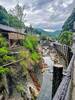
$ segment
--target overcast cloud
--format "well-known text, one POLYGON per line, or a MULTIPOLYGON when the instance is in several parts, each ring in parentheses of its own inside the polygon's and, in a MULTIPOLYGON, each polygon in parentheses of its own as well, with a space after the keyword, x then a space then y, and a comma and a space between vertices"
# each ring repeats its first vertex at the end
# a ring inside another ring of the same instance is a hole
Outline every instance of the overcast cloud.
MULTIPOLYGON (((19 0, 19 2, 21 5, 25 4, 26 6, 26 11, 25 9, 26 17, 26 25, 27 25, 31 24, 33 27, 42 28, 46 30, 50 30, 52 31, 56 30, 60 30, 63 24, 70 14, 71 14, 72 10, 75 6, 75 0, 19 0)), ((12 8, 16 5, 18 0, 0 0, 0 5, 2 5, 8 10, 12 8)))

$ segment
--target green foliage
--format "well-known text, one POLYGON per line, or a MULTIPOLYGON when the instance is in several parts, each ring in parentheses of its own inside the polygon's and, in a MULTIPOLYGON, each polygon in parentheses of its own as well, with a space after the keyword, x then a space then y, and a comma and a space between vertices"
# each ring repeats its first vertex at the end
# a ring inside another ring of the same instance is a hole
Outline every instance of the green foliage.
POLYGON ((25 58, 25 59, 29 57, 29 51, 25 50, 23 50, 19 52, 19 57, 21 58, 25 58))
POLYGON ((6 47, 2 47, 1 49, 0 47, 0 55, 1 57, 7 54, 8 52, 7 48, 6 47))
POLYGON ((0 48, 3 47, 7 47, 8 45, 5 38, 4 39, 0 33, 0 48))
POLYGON ((27 50, 24 51, 23 49, 21 52, 20 50, 19 57, 22 58, 26 58, 20 62, 20 66, 21 65, 25 75, 28 73, 28 69, 30 65, 30 63, 34 63, 33 62, 30 56, 30 52, 27 50))
POLYGON ((17 91, 20 93, 24 92, 25 91, 24 86, 23 84, 18 84, 16 87, 17 91))
POLYGON ((22 67, 25 73, 27 70, 30 59, 29 58, 29 52, 27 51, 22 50, 24 51, 20 51, 19 56, 20 58, 24 58, 26 59, 22 61, 21 60, 20 65, 22 65, 22 67))
POLYGON ((23 44, 25 47, 26 48, 30 50, 31 51, 35 50, 38 44, 38 38, 34 35, 29 35, 24 39, 23 44))
POLYGON ((4 68, 0 66, 0 74, 4 74, 9 73, 10 70, 8 68, 4 68))
POLYGON ((25 75, 29 72, 27 70, 28 68, 28 64, 26 59, 26 61, 24 60, 20 62, 20 64, 22 67, 24 75, 25 75))
POLYGON ((36 36, 32 35, 27 35, 23 42, 23 47, 24 45, 25 50, 21 50, 19 54, 20 59, 21 58, 26 58, 24 60, 20 62, 21 67, 22 65, 23 70, 25 73, 23 74, 28 73, 28 69, 31 69, 31 65, 32 66, 36 64, 40 61, 41 57, 37 50, 38 42, 38 38, 36 36))
POLYGON ((39 53, 35 51, 31 53, 31 57, 34 62, 38 63, 41 57, 39 53))
POLYGON ((20 28, 24 27, 24 23, 19 20, 16 16, 11 16, 13 15, 9 14, 9 20, 8 18, 9 22, 9 25, 12 27, 20 28))
POLYGON ((8 54, 9 51, 7 46, 7 42, 5 38, 4 39, 0 33, 0 65, 4 64, 5 62, 3 59, 4 56, 8 54))
POLYGON ((72 32, 66 31, 65 31, 62 33, 61 34, 58 39, 59 39, 59 41, 63 44, 65 44, 71 46, 72 44, 72 32))
POLYGON ((15 60, 14 56, 11 56, 5 55, 4 54, 3 59, 5 62, 8 61, 14 61, 15 60))
MULTIPOLYGON (((1 66, 5 64, 9 61, 13 59, 13 57, 9 56, 8 55, 9 52, 7 42, 5 38, 0 34, 0 66, 1 66)), ((7 68, 0 67, 0 73, 4 73, 3 74, 8 72, 9 69, 7 68)))

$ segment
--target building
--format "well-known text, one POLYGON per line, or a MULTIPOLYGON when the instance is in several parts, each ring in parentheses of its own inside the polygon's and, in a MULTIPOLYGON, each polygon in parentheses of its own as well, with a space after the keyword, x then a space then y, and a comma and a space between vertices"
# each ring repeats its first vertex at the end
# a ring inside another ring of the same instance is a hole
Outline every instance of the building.
POLYGON ((8 26, 0 24, 0 34, 1 32, 3 36, 7 38, 9 42, 9 46, 12 46, 14 43, 15 42, 19 40, 25 39, 24 38, 25 34, 24 31, 26 30, 22 29, 19 29, 8 26))

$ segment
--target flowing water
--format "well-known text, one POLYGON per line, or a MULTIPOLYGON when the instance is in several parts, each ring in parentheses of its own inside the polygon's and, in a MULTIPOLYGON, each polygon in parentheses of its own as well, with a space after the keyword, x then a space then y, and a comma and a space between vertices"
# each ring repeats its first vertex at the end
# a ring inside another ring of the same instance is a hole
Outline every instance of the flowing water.
POLYGON ((51 100, 52 96, 52 86, 53 72, 53 67, 54 63, 53 62, 49 56, 45 56, 47 57, 43 57, 45 65, 46 63, 48 68, 46 68, 44 73, 43 74, 43 80, 40 92, 38 97, 37 100, 51 100))

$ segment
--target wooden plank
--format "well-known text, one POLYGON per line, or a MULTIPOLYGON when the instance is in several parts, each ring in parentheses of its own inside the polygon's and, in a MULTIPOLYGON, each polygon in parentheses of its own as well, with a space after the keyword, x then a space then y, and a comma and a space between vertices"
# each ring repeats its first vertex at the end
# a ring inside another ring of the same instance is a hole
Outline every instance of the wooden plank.
POLYGON ((9 39, 18 39, 18 35, 15 33, 8 33, 9 37, 9 39))
POLYGON ((17 40, 20 39, 24 39, 24 35, 16 33, 11 33, 13 32, 9 33, 8 32, 9 39, 17 40))

